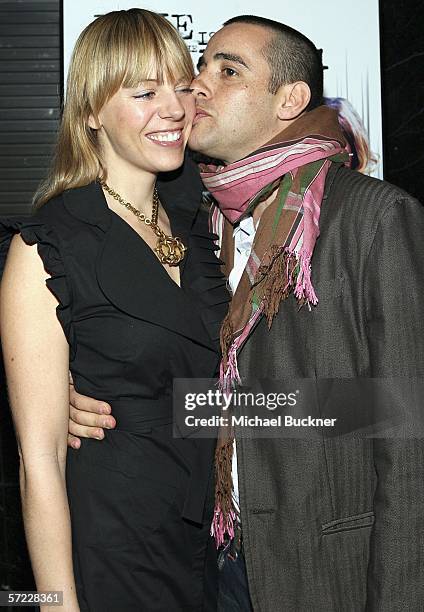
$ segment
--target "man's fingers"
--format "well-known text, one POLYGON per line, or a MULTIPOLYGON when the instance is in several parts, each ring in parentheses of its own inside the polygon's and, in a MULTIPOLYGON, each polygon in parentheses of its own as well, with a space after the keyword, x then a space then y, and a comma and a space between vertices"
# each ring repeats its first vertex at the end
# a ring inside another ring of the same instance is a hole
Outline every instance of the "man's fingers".
POLYGON ((70 404, 75 408, 82 411, 91 413, 100 414, 110 414, 111 410, 110 405, 105 402, 94 399, 80 394, 76 392, 73 386, 71 384, 70 389, 70 404))
POLYGON ((67 445, 72 448, 75 449, 76 449, 80 448, 81 444, 81 442, 79 438, 74 436, 70 434, 68 434, 67 441, 67 445))
POLYGON ((82 411, 75 408, 71 404, 70 409, 70 418, 75 424, 92 427, 111 429, 115 427, 116 423, 115 419, 110 415, 101 415, 89 412, 82 411))
POLYGON ((103 428, 113 429, 117 423, 110 413, 111 409, 107 403, 82 395, 76 392, 72 384, 70 387, 70 416, 68 430, 70 438, 67 443, 74 447, 76 437, 101 439, 105 438, 103 428))
POLYGON ((103 429, 95 427, 86 426, 80 425, 69 419, 69 423, 68 427, 69 435, 76 436, 79 438, 92 438, 100 440, 104 438, 104 433, 103 429))

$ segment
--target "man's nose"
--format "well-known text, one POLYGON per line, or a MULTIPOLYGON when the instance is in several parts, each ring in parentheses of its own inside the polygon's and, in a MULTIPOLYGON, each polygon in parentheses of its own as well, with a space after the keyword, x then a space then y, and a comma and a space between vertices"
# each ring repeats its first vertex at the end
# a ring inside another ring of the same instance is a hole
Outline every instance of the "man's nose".
POLYGON ((191 86, 194 95, 197 99, 197 97, 207 98, 211 96, 210 88, 207 83, 204 74, 200 72, 194 79, 191 84, 191 86))

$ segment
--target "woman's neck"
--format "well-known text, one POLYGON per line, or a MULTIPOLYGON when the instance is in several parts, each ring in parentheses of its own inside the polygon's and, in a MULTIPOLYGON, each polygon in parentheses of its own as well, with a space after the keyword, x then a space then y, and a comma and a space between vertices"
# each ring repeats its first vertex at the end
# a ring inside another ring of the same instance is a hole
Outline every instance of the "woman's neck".
POLYGON ((145 172, 118 172, 111 170, 107 172, 106 182, 108 186, 121 196, 125 201, 130 203, 134 207, 146 214, 150 208, 153 197, 153 193, 157 177, 153 174, 145 172))

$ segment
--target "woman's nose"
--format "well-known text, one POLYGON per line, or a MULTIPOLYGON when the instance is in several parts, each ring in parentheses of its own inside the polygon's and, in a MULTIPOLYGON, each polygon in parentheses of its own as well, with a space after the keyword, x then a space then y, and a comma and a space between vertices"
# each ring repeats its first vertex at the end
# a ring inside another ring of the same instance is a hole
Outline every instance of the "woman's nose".
POLYGON ((171 94, 163 103, 159 111, 159 116, 162 118, 170 118, 174 120, 178 120, 183 118, 185 114, 185 109, 180 100, 176 94, 171 94))

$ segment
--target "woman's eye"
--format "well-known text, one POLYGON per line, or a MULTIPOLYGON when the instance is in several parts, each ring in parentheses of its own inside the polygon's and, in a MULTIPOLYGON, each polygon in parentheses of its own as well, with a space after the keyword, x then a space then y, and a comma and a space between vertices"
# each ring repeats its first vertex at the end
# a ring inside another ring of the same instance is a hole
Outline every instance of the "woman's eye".
POLYGON ((176 89, 176 93, 187 94, 189 94, 193 92, 193 89, 189 87, 182 87, 184 88, 180 88, 176 89))
POLYGON ((148 100, 153 98, 155 94, 154 90, 149 92, 146 92, 135 95, 134 98, 137 99, 148 100))

